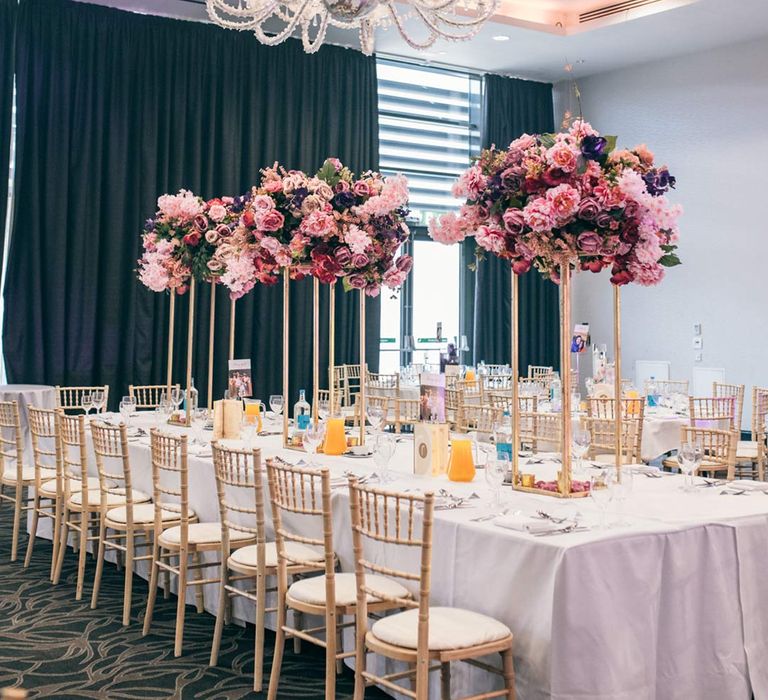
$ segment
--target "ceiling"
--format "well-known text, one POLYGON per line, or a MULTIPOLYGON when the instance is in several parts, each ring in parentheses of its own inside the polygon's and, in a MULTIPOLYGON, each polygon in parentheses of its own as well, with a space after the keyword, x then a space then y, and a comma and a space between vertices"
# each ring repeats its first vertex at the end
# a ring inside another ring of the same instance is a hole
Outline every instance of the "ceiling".
MULTIPOLYGON (((585 32, 577 25, 578 13, 616 0, 501 0, 499 15, 485 25, 474 39, 464 42, 439 42, 426 53, 410 49, 395 30, 379 31, 376 37, 377 53, 420 59, 424 61, 545 81, 556 81, 566 77, 565 63, 573 64, 575 76, 584 76, 636 64, 742 42, 768 36, 768 0, 664 0, 669 10, 646 15, 642 9, 623 12, 596 28, 585 32), (509 36, 507 41, 495 41, 493 36, 509 36)), ((204 0, 86 0, 96 3, 144 13, 207 21, 204 0)), ((356 33, 328 30, 328 42, 358 47, 356 33)))

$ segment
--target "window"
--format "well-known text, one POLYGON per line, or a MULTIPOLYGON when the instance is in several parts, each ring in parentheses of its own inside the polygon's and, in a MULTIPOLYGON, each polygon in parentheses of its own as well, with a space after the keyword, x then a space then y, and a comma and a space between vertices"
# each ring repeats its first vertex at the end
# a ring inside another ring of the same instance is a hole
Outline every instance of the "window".
POLYGON ((379 58, 377 65, 379 111, 380 170, 385 174, 404 173, 409 179, 411 216, 409 221, 414 239, 408 250, 414 257, 414 270, 397 296, 383 290, 381 323, 380 372, 393 372, 408 361, 436 363, 440 351, 456 336, 469 334, 463 326, 462 289, 454 280, 465 279, 461 272, 467 266, 460 246, 445 247, 430 240, 426 232, 429 218, 457 207, 457 202, 451 195, 452 184, 480 149, 481 77, 472 74, 379 58), (409 335, 415 339, 414 352, 403 350, 403 341, 409 335), (436 340, 438 322, 441 326, 440 340, 436 340), (455 286, 446 287, 445 280, 455 286))

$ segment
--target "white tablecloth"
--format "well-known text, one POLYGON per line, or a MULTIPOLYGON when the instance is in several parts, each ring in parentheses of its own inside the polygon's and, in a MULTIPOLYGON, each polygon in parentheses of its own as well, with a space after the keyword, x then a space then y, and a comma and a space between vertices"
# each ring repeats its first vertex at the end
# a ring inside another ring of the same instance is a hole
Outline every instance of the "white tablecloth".
POLYGON ((24 465, 32 465, 34 458, 32 451, 31 437, 29 431, 27 410, 29 406, 51 409, 55 408, 55 390, 54 386, 39 385, 9 384, 0 386, 0 401, 18 401, 24 444, 24 465))
POLYGON ((680 444, 680 428, 689 424, 689 418, 681 416, 668 409, 656 408, 646 410, 643 425, 643 432, 641 448, 641 456, 644 461, 649 462, 671 451, 678 449, 680 444))
MULTIPOLYGON (((487 494, 481 470, 472 484, 409 476, 413 444, 405 438, 397 446, 392 468, 400 472, 391 488, 447 489, 457 495, 479 494, 475 507, 435 512, 431 604, 463 607, 497 617, 514 631, 518 697, 522 699, 678 700, 732 700, 768 697, 768 610, 763 595, 768 575, 768 497, 759 492, 741 496, 720 496, 720 489, 700 488, 694 496, 679 492, 681 477, 670 475, 655 479, 635 475, 633 492, 627 504, 628 526, 538 538, 470 519, 483 513, 487 494)), ((553 514, 579 514, 585 524, 597 523, 595 506, 589 499, 562 500, 517 492, 504 488, 505 505, 531 515, 541 508, 553 514)), ((203 522, 219 520, 211 459, 192 456, 190 463, 190 503, 203 522)), ((343 571, 353 570, 347 490, 335 489, 333 495, 335 545, 343 571)), ((492 675, 458 664, 453 673, 453 696, 500 686, 492 675)), ((150 458, 146 439, 130 441, 134 488, 151 492, 150 458)), ((372 459, 319 457, 335 474, 350 469, 360 474, 373 470, 372 459)), ((295 464, 303 455, 281 449, 279 437, 258 438, 264 456, 279 454, 295 464)), ((216 610, 216 586, 206 587, 206 609, 216 610)), ((240 604, 235 607, 236 618, 253 620, 253 608, 240 604)))

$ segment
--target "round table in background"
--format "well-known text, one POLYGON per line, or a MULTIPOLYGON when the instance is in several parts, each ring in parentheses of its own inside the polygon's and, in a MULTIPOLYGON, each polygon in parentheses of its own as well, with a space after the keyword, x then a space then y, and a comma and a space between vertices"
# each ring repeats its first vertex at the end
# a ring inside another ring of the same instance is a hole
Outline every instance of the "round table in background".
POLYGON ((28 415, 27 410, 29 406, 51 409, 56 407, 55 390, 54 386, 27 384, 9 384, 0 386, 0 401, 14 401, 18 402, 25 454, 24 459, 24 465, 32 465, 33 461, 31 438, 28 425, 28 415))

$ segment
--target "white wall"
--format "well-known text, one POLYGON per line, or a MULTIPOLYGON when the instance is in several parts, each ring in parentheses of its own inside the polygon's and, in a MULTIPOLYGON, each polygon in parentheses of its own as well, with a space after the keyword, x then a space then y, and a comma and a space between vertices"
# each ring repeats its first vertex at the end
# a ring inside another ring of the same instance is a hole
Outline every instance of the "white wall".
MULTIPOLYGON (((768 39, 592 76, 579 81, 584 117, 603 133, 619 135, 619 145, 630 146, 645 142, 656 155, 656 163, 666 163, 679 182, 672 197, 686 208, 681 221, 680 255, 684 264, 668 271, 665 279, 657 288, 625 287, 622 292, 623 353, 624 376, 632 376, 636 359, 664 359, 672 361, 672 378, 690 378, 693 366, 725 367, 727 381, 746 384, 744 424, 749 425, 751 385, 768 386, 768 329, 766 305, 768 301, 768 39), (693 323, 703 324, 703 363, 694 362, 693 323)), ((607 275, 581 273, 574 283, 574 322, 590 321, 593 341, 611 344, 612 321, 611 291, 607 275)), ((573 108, 567 82, 555 88, 555 122, 559 124, 565 108, 573 108)))

